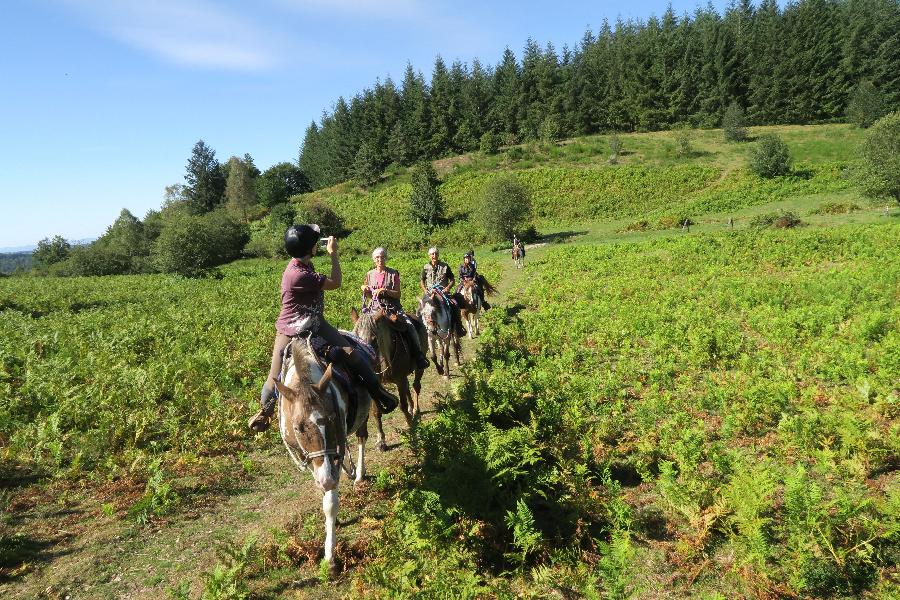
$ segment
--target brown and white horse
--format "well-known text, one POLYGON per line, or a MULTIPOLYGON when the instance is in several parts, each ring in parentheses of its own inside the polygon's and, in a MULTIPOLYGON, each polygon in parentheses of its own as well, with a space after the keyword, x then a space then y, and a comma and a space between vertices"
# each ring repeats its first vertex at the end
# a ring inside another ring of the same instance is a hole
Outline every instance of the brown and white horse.
MULTIPOLYGON (((411 350, 408 346, 410 342, 393 326, 387 321, 391 318, 382 311, 358 313, 355 309, 351 309, 351 318, 354 324, 353 333, 376 348, 380 364, 378 371, 382 382, 394 384, 397 388, 401 409, 406 419, 408 427, 412 427, 414 418, 419 412, 419 397, 421 390, 421 381, 424 369, 418 368, 411 350), (414 375, 411 394, 408 379, 410 374, 414 375)), ((380 410, 374 402, 372 408, 376 421, 378 433, 377 447, 383 451, 387 449, 380 410)), ((426 347, 427 339, 416 331, 422 348, 426 347)))
MULTIPOLYGON (((462 281, 459 295, 463 298, 460 307, 461 318, 467 329, 469 338, 471 339, 480 333, 479 318, 481 312, 483 308, 480 295, 476 293, 476 284, 474 279, 467 278, 462 281)), ((485 294, 492 295, 496 290, 487 280, 482 277, 482 281, 485 294)))
POLYGON ((433 362, 438 373, 446 379, 450 379, 450 349, 454 350, 457 367, 460 363, 459 355, 460 347, 450 308, 446 303, 443 296, 437 290, 432 290, 422 299, 420 307, 420 314, 427 331, 427 345, 433 362))
POLYGON ((524 268, 524 248, 520 242, 513 245, 512 250, 512 258, 517 268, 524 268))
POLYGON ((364 388, 356 384, 355 391, 358 403, 354 421, 348 429, 347 422, 348 402, 347 391, 333 380, 330 365, 323 371, 312 350, 302 338, 292 341, 291 356, 286 360, 282 373, 282 382, 276 382, 279 395, 279 429, 290 458, 301 471, 309 470, 317 486, 323 493, 323 508, 326 532, 324 557, 334 572, 335 525, 339 506, 338 488, 342 466, 355 483, 361 482, 365 473, 364 447, 368 436, 367 422, 372 400, 364 388), (349 456, 347 436, 355 432, 358 443, 358 460, 355 466, 349 456), (349 468, 344 462, 345 457, 350 463, 349 468))

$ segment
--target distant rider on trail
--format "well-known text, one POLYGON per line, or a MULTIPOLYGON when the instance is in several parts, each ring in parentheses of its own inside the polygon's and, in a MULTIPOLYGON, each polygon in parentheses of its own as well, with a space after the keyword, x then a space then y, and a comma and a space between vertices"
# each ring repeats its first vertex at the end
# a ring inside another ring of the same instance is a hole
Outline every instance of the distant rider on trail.
POLYGON ((258 432, 267 430, 276 407, 275 382, 281 373, 284 350, 293 337, 307 331, 323 339, 330 345, 329 358, 346 366, 350 372, 358 378, 383 412, 390 412, 398 405, 398 399, 382 387, 377 376, 366 358, 354 351, 347 340, 324 318, 324 291, 341 288, 342 278, 337 241, 333 236, 327 238, 326 249, 331 258, 331 272, 329 277, 316 272, 311 260, 317 251, 321 233, 317 224, 289 226, 285 234, 285 248, 288 254, 293 257, 284 270, 281 285, 281 309, 276 325, 277 332, 272 353, 270 371, 262 389, 260 400, 261 410, 249 420, 248 427, 258 432))
POLYGON ((397 315, 397 322, 407 325, 405 333, 409 341, 409 347, 417 366, 422 369, 428 368, 429 363, 422 350, 417 329, 421 324, 418 319, 414 322, 412 318, 404 312, 400 302, 401 292, 399 271, 386 266, 387 253, 384 247, 378 247, 372 252, 372 257, 375 267, 367 272, 362 288, 363 296, 371 299, 367 309, 372 310, 380 309, 391 315, 397 315))

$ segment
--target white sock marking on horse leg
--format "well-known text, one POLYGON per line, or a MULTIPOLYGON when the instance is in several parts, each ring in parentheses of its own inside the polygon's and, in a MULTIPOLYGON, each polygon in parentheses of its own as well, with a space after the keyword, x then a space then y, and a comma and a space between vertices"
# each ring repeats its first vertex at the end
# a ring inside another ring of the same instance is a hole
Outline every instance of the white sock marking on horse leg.
POLYGON ((358 447, 358 456, 357 471, 355 481, 355 483, 359 483, 363 481, 365 473, 365 468, 364 453, 365 445, 364 447, 365 440, 359 440, 358 447))
POLYGON ((331 566, 334 562, 335 534, 335 524, 339 506, 338 490, 336 489, 324 493, 323 498, 323 511, 325 515, 325 521, 326 535, 324 549, 324 557, 331 566))

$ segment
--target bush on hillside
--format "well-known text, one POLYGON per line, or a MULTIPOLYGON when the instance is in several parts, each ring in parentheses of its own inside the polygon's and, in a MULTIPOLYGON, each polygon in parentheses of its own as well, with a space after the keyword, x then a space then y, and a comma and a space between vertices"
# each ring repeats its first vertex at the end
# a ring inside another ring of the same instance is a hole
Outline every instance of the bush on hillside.
MULTIPOLYGON (((326 201, 318 199, 313 199, 299 204, 295 215, 291 215, 291 222, 284 226, 285 230, 291 223, 314 223, 320 226, 323 236, 332 236, 343 237, 346 233, 343 220, 326 201)), ((282 218, 282 222, 287 222, 287 218, 282 218)))
POLYGON ((151 254, 154 264, 160 271, 180 274, 189 277, 201 276, 213 267, 220 265, 240 257, 243 248, 249 239, 249 231, 247 226, 237 221, 224 210, 217 210, 205 215, 197 216, 185 216, 169 222, 156 241, 151 254))
POLYGON ((826 202, 808 213, 811 215, 826 215, 847 214, 862 209, 858 204, 851 202, 826 202))
POLYGON ((869 128, 880 118, 885 115, 887 104, 883 95, 870 80, 862 80, 851 93, 847 108, 847 116, 849 121, 861 128, 869 128))
POLYGON ((498 153, 500 145, 500 137, 493 131, 489 130, 482 135, 480 141, 480 151, 491 156, 498 153))
POLYGON ((429 161, 422 161, 413 168, 411 177, 412 188, 409 199, 409 217, 415 223, 429 228, 433 228, 443 219, 444 207, 443 199, 438 189, 439 182, 435 169, 429 161))
POLYGON ((858 180, 866 195, 875 198, 888 197, 900 204, 900 112, 894 112, 878 120, 868 131, 862 149, 862 163, 858 176, 858 180))
POLYGON ((499 176, 490 181, 484 190, 481 199, 482 211, 481 215, 483 228, 490 239, 497 241, 511 239, 514 235, 531 226, 532 210, 530 192, 513 174, 499 176))
POLYGON ((673 135, 675 142, 675 153, 678 158, 686 158, 692 156, 693 152, 692 144, 693 132, 689 123, 680 123, 673 127, 673 135))
POLYGON ((789 174, 792 160, 787 144, 777 136, 773 134, 768 134, 760 137, 758 143, 751 151, 749 163, 751 170, 761 177, 766 178, 789 174))
POLYGON ((791 211, 776 211, 755 216, 750 222, 749 227, 756 229, 763 229, 768 228, 783 229, 796 227, 803 224, 798 215, 791 211))
POLYGON ((549 143, 555 143, 561 139, 561 128, 558 120, 553 114, 548 114, 543 120, 540 126, 539 135, 542 142, 549 143))
POLYGON ((611 164, 615 164, 618 162, 618 158, 620 154, 623 150, 623 145, 622 141, 620 137, 617 133, 613 133, 609 139, 609 143, 611 154, 608 162, 611 164))
POLYGON ((726 141, 731 142, 739 142, 746 141, 748 136, 746 125, 746 118, 743 109, 735 102, 729 105, 724 114, 722 120, 723 133, 726 141))

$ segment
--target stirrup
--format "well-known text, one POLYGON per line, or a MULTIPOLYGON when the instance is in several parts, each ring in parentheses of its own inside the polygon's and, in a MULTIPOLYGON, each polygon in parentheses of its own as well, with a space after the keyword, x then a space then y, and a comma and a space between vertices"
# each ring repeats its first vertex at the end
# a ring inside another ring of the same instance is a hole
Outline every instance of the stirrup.
POLYGON ((248 420, 248 428, 255 432, 260 433, 267 431, 271 424, 271 415, 266 415, 262 409, 248 420))

